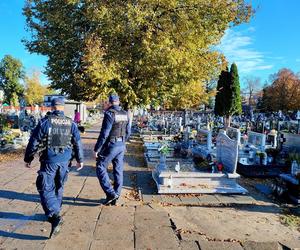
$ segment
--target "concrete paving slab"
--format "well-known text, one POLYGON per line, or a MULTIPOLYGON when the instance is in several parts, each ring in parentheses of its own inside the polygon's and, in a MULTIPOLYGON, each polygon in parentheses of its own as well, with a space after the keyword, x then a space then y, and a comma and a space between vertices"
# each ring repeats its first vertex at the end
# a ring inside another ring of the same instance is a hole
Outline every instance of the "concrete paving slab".
POLYGON ((221 204, 234 204, 238 201, 235 198, 230 195, 227 195, 217 194, 216 193, 215 198, 217 198, 221 204))
POLYGON ((42 221, 31 221, 27 220, 29 221, 24 221, 20 222, 14 230, 9 232, 7 231, 1 231, 1 235, 6 237, 6 239, 0 246, 1 249, 39 249, 44 249, 50 231, 46 230, 48 222, 42 221))
POLYGON ((248 195, 231 195, 231 197, 235 198, 238 205, 239 204, 255 204, 256 202, 256 201, 252 196, 248 195))
POLYGON ((102 224, 97 224, 96 229, 94 235, 94 239, 97 240, 111 241, 111 243, 118 241, 122 241, 126 245, 134 246, 134 228, 133 224, 123 224, 111 223, 110 225, 102 224))
POLYGON ((137 229, 143 228, 144 229, 149 226, 152 228, 165 227, 169 227, 171 226, 170 219, 167 213, 163 211, 140 212, 139 212, 137 211, 135 214, 134 222, 137 229))
POLYGON ((141 229, 137 228, 135 232, 136 245, 135 249, 140 250, 145 249, 143 250, 150 249, 180 249, 179 246, 179 242, 174 233, 171 227, 158 227, 160 228, 148 226, 148 230, 141 229))
POLYGON ((162 203, 166 204, 177 205, 182 205, 182 201, 181 200, 178 196, 174 195, 161 195, 162 203))
POLYGON ((199 246, 198 245, 195 241, 181 241, 180 244, 180 248, 183 250, 200 250, 199 246))
POLYGON ((235 242, 228 242, 210 241, 199 241, 200 249, 203 250, 243 250, 242 246, 239 243, 235 242))
POLYGON ((300 237, 298 240, 296 239, 293 241, 288 241, 282 240, 284 241, 279 241, 279 244, 282 245, 284 250, 300 250, 300 237))
POLYGON ((133 207, 127 207, 109 206, 103 206, 99 219, 98 225, 105 224, 112 224, 110 223, 117 225, 127 224, 129 225, 134 223, 134 216, 135 208, 133 207))
POLYGON ((189 205, 196 206, 200 204, 200 199, 199 201, 198 196, 193 196, 183 195, 181 196, 180 197, 181 202, 182 200, 182 204, 187 205, 189 205))
POLYGON ((249 241, 245 241, 247 242, 243 242, 242 245, 244 249, 245 250, 280 250, 283 248, 277 243, 279 242, 261 242, 249 241))
POLYGON ((66 214, 63 218, 64 218, 64 224, 62 225, 61 232, 55 237, 47 242, 45 249, 57 249, 59 246, 59 249, 88 249, 91 243, 95 229, 96 223, 101 210, 101 206, 93 207, 73 206, 66 214))
POLYGON ((200 202, 200 205, 207 205, 218 204, 221 202, 214 196, 216 195, 200 195, 202 196, 198 196, 199 201, 200 200, 199 204, 200 202))
POLYGON ((127 250, 133 250, 134 248, 134 242, 130 242, 121 240, 115 240, 113 241, 104 239, 102 240, 95 240, 93 241, 89 250, 114 250, 118 249, 127 250))

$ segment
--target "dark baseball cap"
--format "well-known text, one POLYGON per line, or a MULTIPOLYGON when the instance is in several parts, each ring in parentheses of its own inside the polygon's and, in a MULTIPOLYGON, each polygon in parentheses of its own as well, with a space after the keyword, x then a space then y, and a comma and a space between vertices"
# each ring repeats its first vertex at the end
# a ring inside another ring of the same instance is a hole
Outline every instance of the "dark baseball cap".
POLYGON ((110 103, 114 102, 119 101, 119 96, 116 94, 111 94, 109 97, 109 102, 112 102, 110 103))
POLYGON ((57 98, 53 98, 51 101, 51 106, 64 106, 65 104, 64 98, 59 98, 61 97, 57 98))

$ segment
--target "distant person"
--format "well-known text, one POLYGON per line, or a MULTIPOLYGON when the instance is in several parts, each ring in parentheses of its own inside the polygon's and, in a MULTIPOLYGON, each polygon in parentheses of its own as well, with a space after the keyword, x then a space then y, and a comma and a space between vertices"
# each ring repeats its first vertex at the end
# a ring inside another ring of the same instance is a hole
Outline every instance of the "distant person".
POLYGON ((115 205, 118 198, 120 197, 123 184, 123 164, 125 149, 125 142, 129 139, 130 133, 130 126, 128 113, 121 108, 120 105, 119 96, 115 94, 109 96, 109 108, 105 112, 101 130, 98 139, 94 148, 94 152, 96 160, 96 172, 101 186, 106 195, 106 200, 104 201, 104 205, 115 205), (107 169, 110 162, 112 162, 113 168, 114 184, 111 184, 107 169))
POLYGON ((34 158, 35 153, 40 152, 40 168, 36 182, 37 189, 40 195, 42 207, 51 225, 50 239, 54 235, 58 234, 63 221, 60 214, 62 203, 64 184, 66 182, 68 173, 68 166, 72 156, 72 151, 74 152, 78 170, 83 169, 83 152, 80 135, 76 124, 69 118, 64 115, 64 100, 61 98, 54 98, 51 103, 52 113, 45 116, 38 124, 33 131, 26 149, 24 159, 26 167, 30 168, 30 165, 34 158))
POLYGON ((76 109, 75 108, 74 115, 74 121, 76 124, 80 124, 81 120, 80 116, 80 112, 76 109))

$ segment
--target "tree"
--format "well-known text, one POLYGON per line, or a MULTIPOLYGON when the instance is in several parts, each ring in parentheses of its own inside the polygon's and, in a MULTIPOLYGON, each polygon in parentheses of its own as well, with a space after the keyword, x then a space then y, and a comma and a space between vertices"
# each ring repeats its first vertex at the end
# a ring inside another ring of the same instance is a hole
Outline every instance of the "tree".
POLYGON ((270 80, 271 84, 269 86, 265 86, 263 90, 262 104, 262 108, 266 111, 276 111, 280 110, 284 111, 295 110, 300 110, 300 81, 299 76, 294 73, 289 69, 284 68, 278 71, 279 72, 270 76, 270 80))
POLYGON ((230 94, 229 90, 230 82, 230 74, 228 71, 228 67, 225 68, 227 69, 222 70, 221 75, 220 73, 219 79, 217 83, 217 92, 216 96, 215 101, 214 113, 219 116, 225 116, 227 113, 227 108, 229 107, 230 103, 230 94))
POLYGON ((222 71, 219 78, 217 88, 217 93, 215 101, 215 107, 214 111, 216 115, 225 116, 225 126, 230 126, 231 120, 231 115, 237 115, 242 113, 242 107, 240 89, 239 77, 237 67, 235 63, 233 63, 230 68, 230 72, 228 72, 228 68, 222 71))
POLYGON ((172 99, 172 94, 166 96, 163 94, 174 92, 181 86, 189 86, 196 83, 205 100, 206 93, 202 90, 204 83, 220 70, 221 54, 212 50, 212 46, 218 43, 229 25, 237 25, 249 19, 252 13, 252 8, 244 0, 226 1, 209 1, 199 0, 187 1, 175 0, 119 1, 91 0, 87 1, 77 0, 54 0, 50 1, 34 0, 27 0, 24 11, 28 28, 32 33, 32 39, 24 42, 29 51, 48 56, 46 72, 51 82, 51 87, 69 95, 71 99, 92 100, 102 94, 106 95, 109 91, 114 90, 120 94, 122 101, 130 106, 147 104, 167 98, 172 99))
POLYGON ((4 93, 5 97, 4 102, 6 102, 11 105, 18 105, 18 101, 20 96, 22 96, 23 92, 23 87, 20 82, 20 80, 24 79, 24 72, 22 64, 19 60, 14 58, 10 55, 5 55, 3 59, 0 62, 0 87, 3 88, 4 93))
POLYGON ((230 103, 229 112, 226 114, 230 116, 233 115, 238 115, 242 113, 242 105, 241 98, 240 85, 238 71, 237 66, 234 62, 231 66, 230 71, 230 91, 231 89, 230 103))
POLYGON ((49 91, 47 87, 47 86, 42 85, 40 81, 40 72, 36 71, 34 71, 31 76, 26 77, 25 80, 25 98, 27 105, 31 105, 40 104, 44 101, 43 100, 44 95, 48 93, 49 91))
POLYGON ((169 109, 178 110, 193 108, 199 109, 199 107, 201 103, 207 104, 209 103, 209 99, 213 94, 214 96, 214 91, 211 91, 207 93, 205 93, 206 89, 204 88, 203 87, 201 83, 197 82, 189 82, 191 83, 177 85, 172 89, 171 94, 172 95, 169 99, 169 102, 165 102, 166 105, 169 109))
POLYGON ((248 105, 250 106, 254 106, 255 104, 253 98, 255 93, 257 93, 260 89, 261 91, 261 79, 257 77, 249 76, 248 76, 244 78, 245 87, 243 92, 248 96, 248 105))

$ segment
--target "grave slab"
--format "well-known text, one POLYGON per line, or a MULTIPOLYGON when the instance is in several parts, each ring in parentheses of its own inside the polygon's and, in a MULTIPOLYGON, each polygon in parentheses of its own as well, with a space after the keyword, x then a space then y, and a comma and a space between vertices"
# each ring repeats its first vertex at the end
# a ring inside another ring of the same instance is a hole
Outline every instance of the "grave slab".
POLYGON ((224 167, 224 171, 219 173, 202 172, 196 169, 193 163, 176 164, 164 161, 160 161, 152 172, 152 176, 157 185, 158 193, 163 194, 173 194, 180 193, 184 194, 193 193, 231 193, 235 194, 248 192, 248 191, 236 183, 236 179, 240 177, 236 172, 238 153, 238 147, 237 142, 231 139, 223 133, 219 133, 217 140, 217 158, 218 162, 222 163, 224 167))

